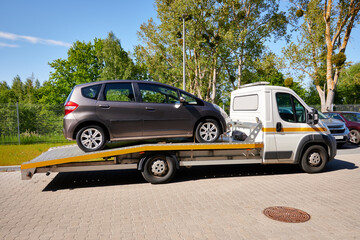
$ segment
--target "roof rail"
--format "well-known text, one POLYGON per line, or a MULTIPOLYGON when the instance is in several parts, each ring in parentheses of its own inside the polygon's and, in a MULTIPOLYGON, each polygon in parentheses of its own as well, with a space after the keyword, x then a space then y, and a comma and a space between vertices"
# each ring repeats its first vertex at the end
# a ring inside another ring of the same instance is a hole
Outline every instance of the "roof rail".
POLYGON ((259 82, 256 82, 243 85, 240 86, 240 88, 252 87, 253 86, 267 85, 271 84, 268 82, 263 81, 259 82))

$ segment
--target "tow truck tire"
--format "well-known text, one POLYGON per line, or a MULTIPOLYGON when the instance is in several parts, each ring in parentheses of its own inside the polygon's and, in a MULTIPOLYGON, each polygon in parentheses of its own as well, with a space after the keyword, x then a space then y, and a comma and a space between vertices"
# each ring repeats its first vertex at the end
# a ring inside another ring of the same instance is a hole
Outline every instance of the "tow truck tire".
POLYGON ((221 132, 219 125, 217 121, 213 119, 205 119, 198 124, 196 128, 195 135, 197 142, 204 143, 210 143, 214 142, 218 139, 220 135, 220 130, 221 132))
POLYGON ((304 172, 311 173, 316 173, 320 172, 324 169, 326 164, 328 161, 328 156, 327 152, 323 146, 317 145, 313 145, 315 146, 310 146, 304 153, 302 157, 301 164, 300 162, 302 168, 304 172))
POLYGON ((96 125, 91 125, 83 128, 79 130, 76 136, 77 146, 78 144, 79 148, 85 152, 91 152, 101 150, 104 148, 107 142, 106 136, 104 130, 100 127, 96 125))
POLYGON ((175 161, 172 157, 160 154, 159 154, 148 157, 144 164, 143 171, 142 169, 142 174, 145 180, 153 184, 160 184, 169 182, 174 176, 176 172, 176 166, 175 161))

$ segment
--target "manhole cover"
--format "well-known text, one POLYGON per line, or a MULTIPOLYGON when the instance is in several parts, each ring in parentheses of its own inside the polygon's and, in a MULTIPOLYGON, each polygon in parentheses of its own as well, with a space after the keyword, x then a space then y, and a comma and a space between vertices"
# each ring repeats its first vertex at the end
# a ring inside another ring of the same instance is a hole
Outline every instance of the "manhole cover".
POLYGON ((293 208, 287 207, 276 206, 274 207, 270 207, 265 209, 263 212, 266 216, 274 220, 290 223, 298 223, 305 222, 309 220, 310 220, 310 215, 307 213, 301 210, 293 208))

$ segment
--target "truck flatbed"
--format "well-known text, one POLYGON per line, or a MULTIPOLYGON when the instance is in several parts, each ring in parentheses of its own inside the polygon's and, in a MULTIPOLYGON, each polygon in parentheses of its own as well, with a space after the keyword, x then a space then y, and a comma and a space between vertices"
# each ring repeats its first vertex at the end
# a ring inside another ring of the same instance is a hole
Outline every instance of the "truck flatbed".
POLYGON ((169 155, 176 155, 180 166, 209 165, 237 164, 242 163, 261 163, 260 151, 264 145, 262 142, 255 143, 249 142, 237 142, 223 141, 214 143, 166 143, 144 144, 137 144, 129 146, 87 153, 79 149, 77 145, 72 145, 54 148, 51 149, 30 161, 26 162, 21 165, 22 179, 30 179, 33 174, 41 172, 71 172, 82 171, 103 170, 126 169, 137 169, 141 170, 141 158, 152 153, 169 153, 169 155))

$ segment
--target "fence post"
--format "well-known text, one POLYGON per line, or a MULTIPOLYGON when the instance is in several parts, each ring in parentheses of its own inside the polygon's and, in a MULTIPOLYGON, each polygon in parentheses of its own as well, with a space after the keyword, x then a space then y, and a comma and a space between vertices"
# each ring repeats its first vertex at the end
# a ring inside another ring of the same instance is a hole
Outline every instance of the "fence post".
POLYGON ((16 103, 17 117, 17 126, 18 130, 17 128, 18 132, 18 143, 20 146, 20 128, 19 113, 19 106, 17 101, 16 103))

